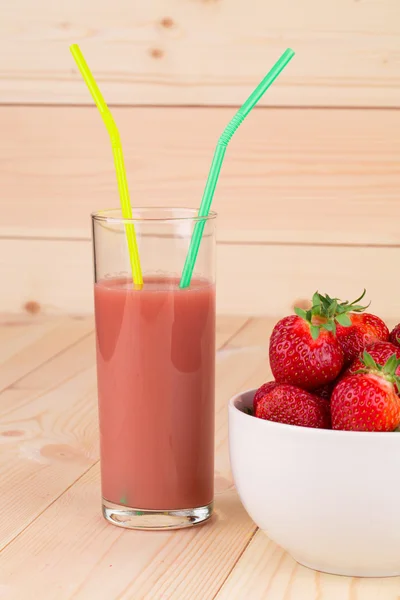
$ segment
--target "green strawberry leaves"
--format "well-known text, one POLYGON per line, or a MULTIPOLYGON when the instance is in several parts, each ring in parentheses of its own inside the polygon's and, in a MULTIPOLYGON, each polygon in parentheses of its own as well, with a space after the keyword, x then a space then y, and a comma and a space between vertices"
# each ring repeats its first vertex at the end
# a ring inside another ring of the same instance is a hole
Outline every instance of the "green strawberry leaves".
POLYGON ((336 316, 336 321, 341 325, 345 327, 347 327, 351 326, 352 323, 350 318, 349 317, 346 313, 341 313, 336 316))
POLYGON ((395 373, 400 365, 400 359, 398 359, 395 353, 391 355, 383 366, 376 363, 376 362, 368 352, 364 349, 362 360, 367 368, 356 372, 359 373, 365 373, 372 372, 383 377, 394 385, 400 394, 400 377, 395 373))
POLYGON ((360 297, 352 302, 346 301, 342 302, 337 298, 331 298, 328 294, 322 295, 317 293, 319 297, 320 304, 323 308, 324 316, 332 317, 340 324, 346 327, 351 325, 351 320, 347 317, 347 313, 352 312, 363 312, 370 305, 364 306, 358 304, 364 297, 366 293, 366 289, 365 288, 360 297))
POLYGON ((363 354, 363 355, 362 359, 366 367, 372 370, 379 370, 380 366, 375 361, 369 353, 365 350, 363 354))
POLYGON ((348 313, 357 312, 363 312, 370 305, 364 306, 358 304, 365 296, 366 292, 365 288, 360 297, 352 302, 346 301, 342 302, 337 298, 331 298, 328 294, 322 295, 318 291, 314 293, 312 300, 312 307, 307 311, 298 307, 294 307, 295 314, 309 323, 311 335, 315 341, 318 337, 321 329, 324 329, 336 335, 336 325, 338 324, 344 327, 349 327, 353 324, 348 313))
POLYGON ((392 375, 395 375, 395 372, 397 368, 400 363, 400 359, 397 359, 396 354, 393 354, 387 361, 385 364, 384 368, 386 372, 392 375))
POLYGON ((296 315, 305 320, 310 326, 310 331, 311 335, 314 340, 318 339, 320 331, 321 325, 317 325, 312 323, 312 319, 313 315, 312 309, 307 311, 299 307, 294 307, 294 311, 296 315))
POLYGON ((294 307, 294 311, 296 315, 304 319, 304 320, 308 320, 308 316, 307 312, 310 312, 298 307, 294 307))
POLYGON ((319 292, 315 292, 312 299, 313 307, 316 311, 321 309, 321 302, 320 295, 317 293, 319 292))
POLYGON ((321 328, 331 332, 336 333, 336 325, 334 321, 328 321, 320 323, 314 323, 312 318, 318 314, 314 309, 314 307, 307 311, 299 307, 294 307, 294 311, 296 315, 305 320, 310 326, 310 331, 311 335, 314 340, 318 339, 321 328))

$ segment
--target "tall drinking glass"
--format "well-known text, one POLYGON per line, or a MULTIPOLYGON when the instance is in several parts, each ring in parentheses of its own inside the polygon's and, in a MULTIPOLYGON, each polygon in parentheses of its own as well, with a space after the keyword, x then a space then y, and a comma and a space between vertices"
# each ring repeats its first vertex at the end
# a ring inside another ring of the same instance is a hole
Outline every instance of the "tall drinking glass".
POLYGON ((167 529, 185 527, 207 520, 212 515, 213 499, 214 449, 215 323, 215 213, 206 216, 204 232, 190 288, 180 289, 179 282, 194 226, 199 219, 194 209, 134 209, 132 221, 123 220, 120 210, 99 211, 92 215, 95 283, 94 289, 95 307, 103 515, 110 522, 123 527, 149 529, 167 529), (145 286, 140 290, 136 289, 132 281, 125 229, 127 222, 135 226, 145 286))

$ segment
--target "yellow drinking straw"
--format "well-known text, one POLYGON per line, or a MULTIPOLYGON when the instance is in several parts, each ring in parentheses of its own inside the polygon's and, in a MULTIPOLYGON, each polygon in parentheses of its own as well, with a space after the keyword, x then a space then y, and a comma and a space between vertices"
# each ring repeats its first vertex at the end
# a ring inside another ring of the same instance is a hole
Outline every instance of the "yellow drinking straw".
MULTIPOLYGON (((74 44, 70 46, 70 50, 83 78, 86 83, 104 122, 110 137, 114 159, 121 204, 122 214, 124 219, 132 219, 132 211, 129 197, 129 193, 122 148, 119 132, 111 113, 101 93, 78 45, 74 44)), ((133 280, 136 288, 140 289, 143 285, 143 280, 135 230, 133 223, 126 223, 125 229, 133 280)))

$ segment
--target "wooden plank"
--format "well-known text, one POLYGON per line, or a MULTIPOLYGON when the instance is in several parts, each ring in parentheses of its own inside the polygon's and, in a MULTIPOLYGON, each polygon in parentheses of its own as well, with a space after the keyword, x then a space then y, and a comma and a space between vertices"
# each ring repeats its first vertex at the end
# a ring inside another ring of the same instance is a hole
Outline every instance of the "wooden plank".
POLYGON ((93 295, 92 254, 90 242, 54 240, 44 242, 37 240, 0 240, 0 274, 9 283, 0 296, 0 310, 12 313, 17 313, 24 309, 27 303, 33 302, 38 305, 43 313, 84 313, 91 314, 93 310, 93 295), (53 253, 51 257, 48 252, 53 253))
MULTIPOLYGON (((372 110, 310 110, 256 109, 235 135, 229 147, 216 193, 214 208, 219 212, 218 235, 221 242, 258 242, 386 245, 400 244, 398 189, 400 185, 400 111, 372 110)), ((0 107, 0 126, 5 143, 0 146, 0 163, 4 165, 2 179, 0 236, 90 239, 90 211, 119 204, 108 137, 96 109, 80 107, 0 107)), ((198 207, 217 138, 233 114, 232 109, 170 108, 115 108, 115 117, 121 130, 134 205, 187 206, 198 207)))
POLYGON ((168 104, 241 104, 286 46, 293 46, 298 56, 262 101, 270 104, 399 106, 398 58, 400 50, 400 13, 398 0, 382 0, 378 2, 353 2, 338 0, 321 8, 319 0, 277 3, 270 0, 253 0, 250 10, 244 10, 241 0, 190 1, 174 0, 131 3, 124 0, 116 0, 111 9, 105 0, 63 4, 42 0, 39 13, 36 4, 25 0, 5 6, 0 25, 0 94, 3 102, 56 102, 87 103, 91 100, 68 52, 68 44, 79 41, 107 97, 111 103, 168 104))
MULTIPOLYGON (((43 364, 27 374, 0 393, 0 415, 3 416, 29 403, 45 394, 50 392, 76 375, 93 366, 95 361, 95 339, 94 334, 89 334, 57 353, 43 364)), ((81 332, 75 330, 77 334, 77 340, 81 336, 81 332)))
POLYGON ((72 322, 68 319, 62 319, 57 326, 52 328, 37 340, 27 345, 17 353, 13 355, 2 364, 2 368, 0 374, 0 391, 14 384, 26 374, 32 371, 69 346, 94 329, 91 320, 89 323, 85 320, 76 320, 72 322))
MULTIPOLYGON (((31 594, 40 595, 41 600, 73 598, 79 600, 96 597, 100 599, 163 598, 176 599, 189 598, 205 600, 213 598, 253 534, 255 529, 233 491, 228 459, 226 401, 232 394, 260 381, 260 369, 266 369, 266 353, 244 347, 243 352, 237 351, 220 355, 217 363, 216 464, 217 502, 216 516, 210 524, 189 531, 153 533, 126 531, 107 525, 101 518, 99 508, 99 480, 98 465, 92 468, 70 488, 3 550, 1 562, 3 571, 2 584, 10 600, 20 598, 28 589, 31 594), (24 578, 16 578, 17 565, 24 564, 24 578)), ((70 417, 70 408, 75 402, 74 423, 81 423, 78 434, 88 428, 88 410, 82 424, 81 401, 72 401, 70 393, 62 402, 63 422, 67 423, 70 417)), ((54 478, 49 478, 46 485, 41 486, 51 497, 54 478)), ((70 460, 63 472, 66 481, 65 470, 72 471, 74 460, 70 460)), ((255 344, 261 343, 265 334, 264 325, 255 344)), ((83 392, 76 387, 73 397, 77 398, 83 392)), ((53 435, 61 433, 59 426, 53 435)), ((246 342, 242 328, 242 340, 246 342)), ((88 397, 84 404, 88 408, 88 397)))
POLYGON ((25 314, 17 314, 10 316, 2 316, 0 322, 0 365, 8 359, 16 354, 28 344, 33 343, 59 324, 62 319, 59 317, 55 317, 43 319, 42 317, 31 317, 25 314))
POLYGON ((223 245, 218 247, 218 285, 220 310, 227 314, 277 315, 290 314, 294 303, 299 300, 310 298, 317 289, 343 299, 355 299, 365 287, 368 292, 368 297, 372 302, 371 311, 400 321, 400 296, 396 293, 392 294, 391 289, 399 289, 393 281, 392 267, 400 261, 400 248, 346 247, 254 245, 223 245))
POLYGON ((272 332, 272 328, 276 320, 266 317, 262 318, 250 318, 246 326, 235 335, 230 344, 230 349, 240 349, 244 347, 249 347, 255 349, 264 350, 269 348, 269 338, 272 332))
POLYGON ((334 576, 316 572, 299 565, 281 548, 268 539, 264 532, 258 531, 221 590, 217 595, 215 600, 241 600, 246 597, 252 600, 262 600, 269 598, 278 600, 398 600, 400 593, 400 577, 379 579, 362 579, 334 576))
POLYGON ((55 389, 34 398, 27 404, 20 402, 18 407, 0 418, 0 437, 2 448, 0 459, 0 471, 2 480, 8 482, 1 490, 2 504, 0 508, 0 541, 1 547, 6 544, 20 532, 85 471, 89 469, 98 458, 97 437, 95 372, 93 366, 68 380, 55 389))
MULTIPOLYGON (((393 271, 394 266, 400 262, 400 247, 364 247, 285 245, 220 244, 218 248, 217 275, 218 286, 217 305, 219 314, 231 314, 279 316, 291 312, 294 303, 310 297, 317 288, 332 295, 346 299, 356 298, 365 287, 372 302, 371 310, 400 321, 400 302, 393 271)), ((36 302, 46 311, 64 311, 70 313, 92 313, 92 250, 90 241, 40 240, 0 240, 0 268, 2 278, 9 282, 0 297, 0 310, 13 311, 22 309, 27 300, 36 302), (62 271, 58 268, 60 264, 64 265, 62 271)))
POLYGON ((224 316, 217 319, 216 328, 216 345, 217 349, 223 348, 225 346, 231 343, 232 339, 236 339, 237 334, 244 328, 248 321, 247 317, 233 316, 224 316))

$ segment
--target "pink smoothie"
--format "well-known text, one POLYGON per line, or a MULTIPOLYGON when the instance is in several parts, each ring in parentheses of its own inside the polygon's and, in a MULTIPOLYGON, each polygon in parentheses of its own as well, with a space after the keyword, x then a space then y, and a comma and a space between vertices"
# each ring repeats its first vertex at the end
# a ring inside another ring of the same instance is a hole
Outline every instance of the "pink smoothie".
POLYGON ((204 280, 193 280, 189 289, 179 290, 178 281, 160 277, 145 280, 144 288, 139 291, 132 289, 132 282, 121 279, 103 280, 95 284, 95 312, 96 320, 102 487, 103 497, 110 502, 140 509, 161 509, 168 510, 200 507, 209 504, 213 497, 214 440, 215 302, 215 287, 204 280))

